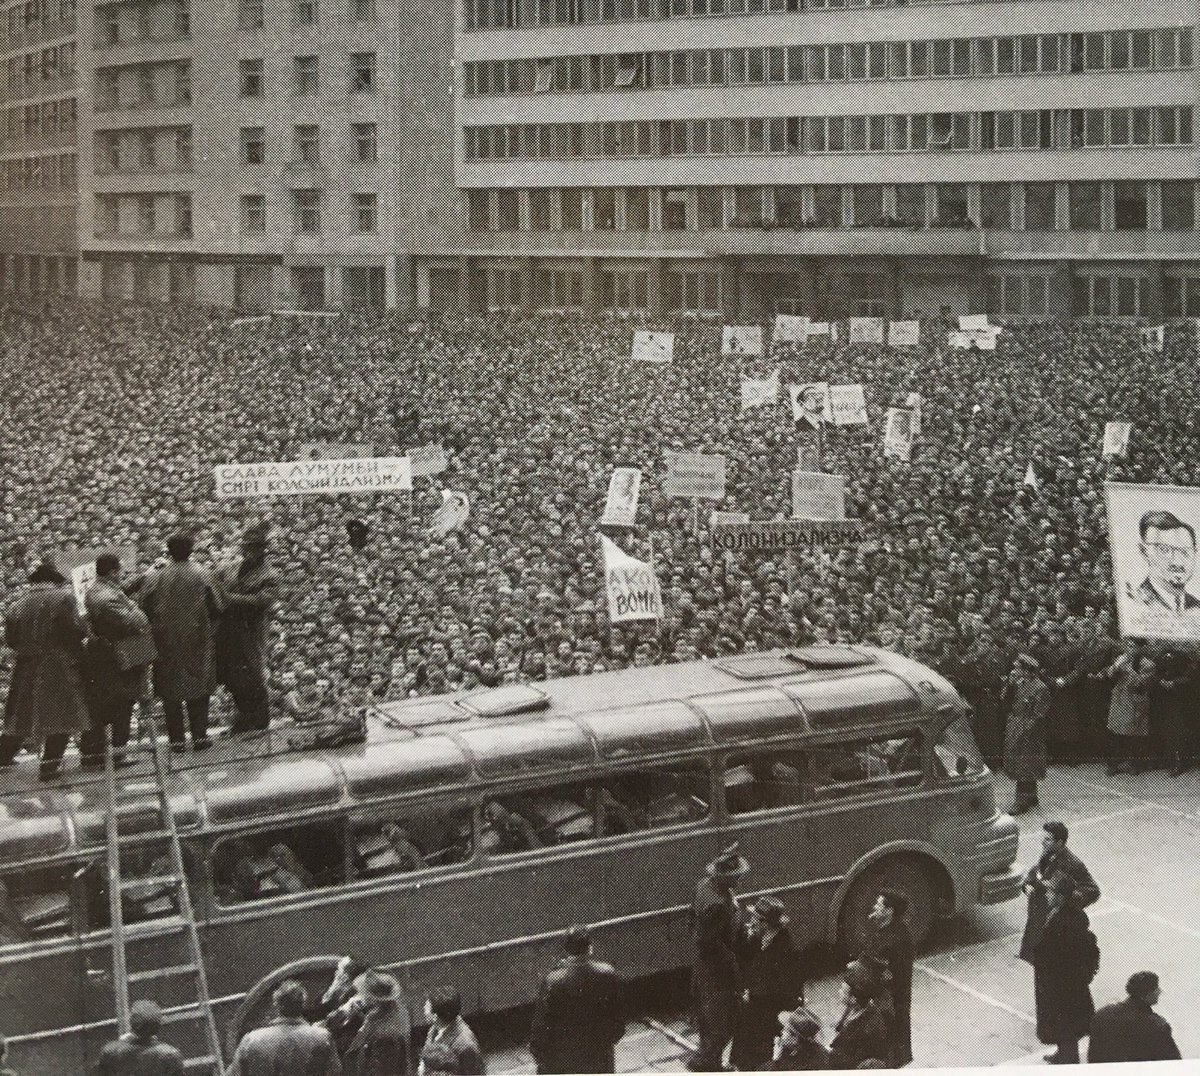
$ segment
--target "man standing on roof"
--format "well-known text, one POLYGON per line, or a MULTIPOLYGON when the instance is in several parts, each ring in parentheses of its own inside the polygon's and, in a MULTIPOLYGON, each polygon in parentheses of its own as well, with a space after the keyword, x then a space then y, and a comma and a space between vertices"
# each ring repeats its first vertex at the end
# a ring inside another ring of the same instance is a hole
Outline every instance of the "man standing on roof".
POLYGON ((224 610, 217 627, 215 642, 217 679, 227 687, 238 710, 231 729, 233 734, 267 730, 270 721, 266 680, 266 643, 270 616, 277 603, 277 577, 267 562, 269 525, 263 522, 249 527, 243 534, 241 560, 224 563, 218 570, 216 581, 224 603, 224 610))
POLYGON ((692 984, 695 1023, 699 1038, 699 1047, 686 1064, 691 1071, 725 1071, 723 1056, 736 1028, 742 984, 736 948, 742 917, 733 895, 734 886, 749 872, 749 864, 739 853, 736 841, 708 865, 706 877, 699 883, 692 909, 693 936, 695 944, 692 984))

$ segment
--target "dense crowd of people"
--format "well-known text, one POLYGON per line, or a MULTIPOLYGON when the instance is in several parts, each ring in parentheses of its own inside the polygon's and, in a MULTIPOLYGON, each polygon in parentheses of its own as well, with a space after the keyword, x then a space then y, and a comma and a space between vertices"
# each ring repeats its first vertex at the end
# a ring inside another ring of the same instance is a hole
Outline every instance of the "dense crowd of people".
MULTIPOLYGON (((1106 480, 1194 484, 1200 464, 1200 396, 1194 386, 1195 342, 1190 332, 1170 332, 1164 351, 1145 350, 1135 326, 1046 323, 1008 328, 994 352, 944 347, 946 325, 924 322, 922 346, 902 349, 819 340, 756 363, 721 357, 719 325, 692 318, 680 325, 671 366, 633 364, 629 320, 452 318, 417 322, 287 318, 241 326, 211 313, 71 308, 6 313, 0 331, 2 592, 16 594, 32 564, 66 547, 137 548, 140 571, 165 561, 165 539, 180 529, 194 535, 196 563, 215 568, 232 552, 247 522, 268 515, 281 597, 266 652, 272 712, 301 713, 347 703, 811 641, 871 641, 920 658, 949 675, 973 704, 984 755, 1002 757, 1007 680, 1019 651, 1036 658, 1049 694, 1051 748, 1064 759, 1107 753, 1110 686, 1097 678, 1116 658, 1102 482, 1106 480), (823 468, 847 476, 847 515, 880 524, 881 542, 859 549, 734 561, 712 551, 705 540, 708 508, 747 511, 754 518, 788 517, 797 441, 786 392, 778 405, 739 412, 739 378, 777 366, 786 382, 862 382, 871 424, 824 429, 823 468), (415 493, 217 501, 212 469, 217 463, 287 460, 312 441, 364 444, 380 456, 438 442, 450 455, 445 473, 416 480, 415 493), (654 560, 664 592, 664 621, 611 627, 598 566, 598 523, 613 466, 645 470, 637 525, 620 540, 633 555, 654 560), (663 495, 664 452, 684 449, 725 455, 728 496, 695 515, 692 504, 663 495), (908 463, 883 457, 881 415, 913 391, 923 398, 921 436, 908 463), (443 488, 467 494, 471 514, 463 527, 440 537, 427 529, 443 488), (1104 423, 1118 417, 1134 423, 1128 459, 1101 458, 1104 423)), ((1196 656, 1178 651, 1163 655, 1173 678, 1151 703, 1153 748, 1134 753, 1185 764, 1196 756, 1196 656)))

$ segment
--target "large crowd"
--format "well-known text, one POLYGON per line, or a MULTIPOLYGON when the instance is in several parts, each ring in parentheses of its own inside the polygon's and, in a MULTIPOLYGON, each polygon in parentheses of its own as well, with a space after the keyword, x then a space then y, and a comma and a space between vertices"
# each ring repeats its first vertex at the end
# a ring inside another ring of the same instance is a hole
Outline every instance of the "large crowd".
MULTIPOLYGON (((1104 480, 1196 484, 1200 479, 1200 405, 1193 334, 1172 330, 1162 351, 1147 350, 1131 325, 1047 323, 1007 327, 995 352, 947 348, 945 325, 924 321, 922 346, 898 349, 824 340, 748 362, 721 356, 719 323, 698 318, 667 326, 678 333, 673 363, 663 367, 631 361, 631 319, 429 317, 387 320, 280 318, 245 325, 212 311, 60 308, 6 311, 0 329, 0 593, 17 594, 31 565, 65 547, 137 547, 141 570, 161 561, 169 534, 190 530, 200 565, 225 558, 249 521, 269 518, 281 595, 267 652, 273 713, 695 657, 798 642, 867 641, 913 655, 948 674, 975 705, 985 754, 998 755, 1003 737, 995 716, 1015 655, 1032 651, 1055 685, 1051 737, 1066 756, 1104 750, 1105 687, 1077 670, 1104 667, 1116 653, 1103 491, 1104 480), (756 518, 788 517, 797 446, 790 402, 740 412, 739 378, 777 366, 784 382, 863 383, 870 424, 825 428, 824 469, 847 476, 847 515, 879 524, 881 539, 869 547, 734 561, 708 548, 708 509, 741 510, 756 518), (214 464, 295 459, 302 444, 322 441, 368 445, 379 456, 438 442, 450 455, 446 472, 416 481, 414 492, 246 501, 214 498, 214 464), (599 519, 614 465, 645 470, 637 524, 619 539, 629 553, 655 562, 663 592, 665 619, 615 627, 608 623, 599 560, 599 519), (701 507, 663 495, 667 450, 719 453, 727 458, 727 497, 701 507), (912 391, 923 397, 921 436, 908 463, 882 454, 882 415, 912 391), (428 531, 443 488, 467 494, 471 512, 464 526, 441 537, 428 531), (1128 458, 1101 458, 1105 421, 1134 423, 1128 458)), ((0 660, 0 693, 12 667, 9 653, 0 660)))

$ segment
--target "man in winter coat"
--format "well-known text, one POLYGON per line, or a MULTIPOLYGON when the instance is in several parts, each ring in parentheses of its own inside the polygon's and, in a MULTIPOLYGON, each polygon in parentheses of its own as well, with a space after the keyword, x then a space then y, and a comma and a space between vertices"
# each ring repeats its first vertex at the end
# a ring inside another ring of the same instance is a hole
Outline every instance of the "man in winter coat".
POLYGON ((409 1076, 409 1053, 410 1019, 399 982, 393 976, 370 969, 355 981, 355 988, 367 1007, 367 1012, 362 1025, 347 1049, 342 1065, 347 1076, 409 1076))
POLYGON ((154 1001, 138 1000, 131 1007, 129 1033, 103 1047, 98 1062, 98 1076, 144 1076, 149 1073, 159 1076, 183 1076, 184 1071, 182 1054, 175 1047, 159 1040, 158 1033, 162 1020, 161 1010, 154 1001))
POLYGON ((239 1044, 230 1071, 230 1076, 273 1076, 284 1073, 294 1076, 341 1076, 342 1069, 330 1034, 326 1029, 309 1024, 303 1015, 307 1002, 307 995, 302 985, 294 980, 287 980, 275 988, 273 998, 278 1016, 270 1025, 248 1032, 239 1044))
POLYGON ((1173 1037, 1171 1025, 1153 1010, 1161 995, 1158 976, 1154 972, 1140 971, 1131 976, 1126 984, 1127 999, 1101 1008, 1092 1019, 1087 1059, 1089 1064, 1102 1063, 1181 1060, 1180 1050, 1173 1037))
POLYGON ((1155 663, 1147 656, 1145 641, 1139 638, 1128 638, 1123 654, 1101 674, 1113 683, 1108 725, 1112 743, 1107 774, 1115 775, 1123 771, 1136 774, 1148 767, 1149 721, 1150 694, 1157 678, 1155 663))
POLYGON ((1009 707, 1005 731, 1004 770, 1015 781, 1014 801, 1009 810, 1012 815, 1019 815, 1038 805, 1038 782, 1046 776, 1048 721, 1051 693, 1042 679, 1040 663, 1031 654, 1022 654, 1017 658, 1005 695, 1009 707))
POLYGON ((81 761, 84 766, 103 765, 105 748, 105 728, 110 727, 115 760, 121 762, 120 753, 129 741, 133 704, 142 697, 147 667, 146 663, 123 669, 115 645, 123 641, 150 635, 150 624, 145 614, 121 587, 121 561, 115 554, 105 553, 96 559, 96 582, 87 590, 85 607, 91 632, 88 640, 87 663, 91 724, 80 740, 81 761))
POLYGON ((481 1050, 473 1031, 461 1016, 461 997, 455 987, 447 986, 436 989, 426 1001, 425 1016, 430 1022, 422 1053, 419 1069, 421 1076, 432 1076, 430 1069, 445 1076, 484 1076, 486 1069, 481 1050))
POLYGON ((537 1064, 537 1073, 602 1073, 615 1071, 615 1047, 624 1033, 625 1024, 621 994, 622 983, 613 966, 593 958, 591 934, 586 928, 575 927, 568 931, 563 943, 569 956, 543 978, 533 1013, 530 1041, 530 1050, 537 1064))
POLYGON ((266 644, 269 618, 277 602, 277 577, 267 562, 269 530, 266 524, 261 523, 247 528, 242 539, 242 556, 240 561, 223 564, 217 573, 217 583, 224 609, 215 633, 215 651, 217 680, 228 688, 238 712, 230 731, 237 733, 266 730, 269 725, 268 693, 266 683, 266 644))
POLYGON ((779 1027, 779 1014, 796 1008, 804 1002, 804 974, 797 947, 789 931, 783 903, 776 898, 763 896, 751 906, 748 926, 739 936, 738 955, 741 963, 744 989, 741 1008, 730 1054, 730 1063, 743 1072, 758 1069, 771 1060, 774 1039, 779 1027))
POLYGON ((5 707, 3 733, 0 737, 0 766, 11 764, 25 741, 43 741, 40 774, 43 781, 57 776, 70 736, 88 728, 89 719, 82 666, 86 628, 72 591, 64 586, 66 580, 51 564, 41 564, 30 574, 30 590, 9 608, 5 617, 5 641, 17 654, 5 707))
POLYGON ((1028 896, 1027 920, 1019 956, 1028 962, 1033 964, 1033 954, 1045 925, 1048 912, 1048 888, 1056 876, 1063 875, 1069 876, 1074 884, 1073 903, 1082 910, 1099 900, 1100 889, 1082 861, 1067 848, 1068 829, 1062 822, 1052 821, 1045 824, 1042 842, 1043 852, 1038 862, 1024 875, 1023 888, 1028 896))
POLYGON ((1068 874, 1057 874, 1047 889, 1048 914, 1041 935, 1033 949, 1032 958, 1035 974, 1035 1000, 1038 1038, 1040 1042, 1057 1047, 1045 1060, 1052 1064, 1079 1064, 1079 1040, 1088 1033, 1094 1012, 1090 983, 1096 971, 1088 916, 1074 901, 1076 884, 1068 874))
POLYGON ((887 890, 880 894, 870 915, 875 931, 861 959, 864 964, 880 969, 884 973, 881 991, 890 994, 892 1017, 892 1049, 889 1061, 895 1067, 904 1067, 912 1062, 911 1021, 914 943, 905 919, 909 906, 907 896, 897 891, 887 890))
POLYGON ((222 608, 221 600, 207 571, 190 562, 195 540, 188 534, 176 534, 167 540, 170 563, 148 574, 141 591, 141 604, 151 622, 157 653, 153 677, 156 694, 161 698, 172 750, 180 751, 186 746, 185 707, 194 749, 209 747, 208 722, 210 697, 215 687, 213 652, 214 623, 222 608))
POLYGON ((733 888, 750 870, 748 862, 738 854, 736 842, 720 854, 707 868, 707 876, 699 883, 692 909, 693 935, 695 946, 692 980, 692 992, 699 1043, 698 1048, 687 1063, 689 1069, 702 1072, 721 1071, 724 1066, 723 1056, 736 1028, 742 990, 741 973, 735 951, 740 927, 740 914, 733 896, 733 888))

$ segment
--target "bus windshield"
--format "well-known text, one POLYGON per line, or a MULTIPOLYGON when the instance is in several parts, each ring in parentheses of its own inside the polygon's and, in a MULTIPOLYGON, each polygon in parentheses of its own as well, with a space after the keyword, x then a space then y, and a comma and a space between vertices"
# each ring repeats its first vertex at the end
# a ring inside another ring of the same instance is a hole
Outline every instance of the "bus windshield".
POLYGON ((960 715, 945 728, 935 746, 935 753, 946 776, 951 777, 975 776, 985 772, 986 766, 980 754, 966 715, 960 715))

